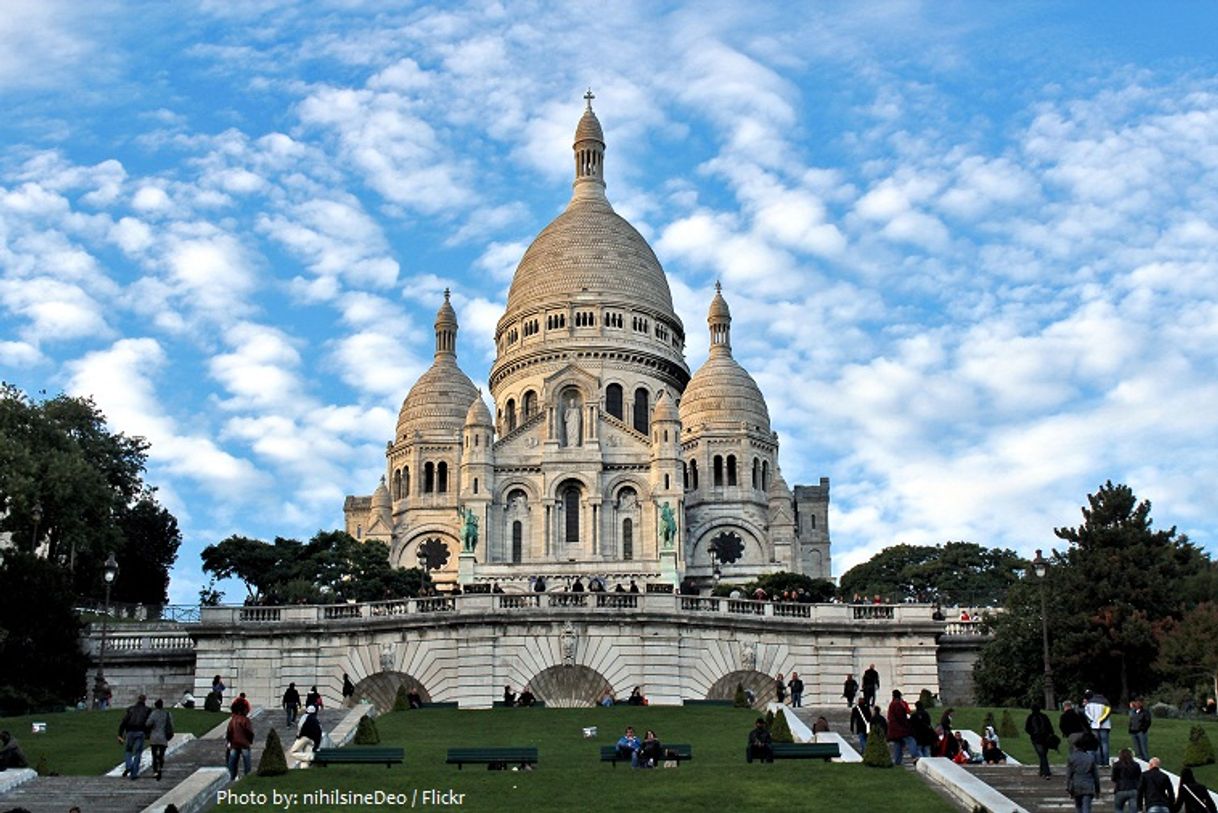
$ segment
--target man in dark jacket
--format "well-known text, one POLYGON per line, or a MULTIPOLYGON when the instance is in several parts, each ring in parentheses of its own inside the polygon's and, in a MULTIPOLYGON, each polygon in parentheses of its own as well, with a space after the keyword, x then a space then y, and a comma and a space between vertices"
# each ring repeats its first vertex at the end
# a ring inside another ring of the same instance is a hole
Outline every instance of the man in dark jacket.
POLYGON ((252 760, 251 751, 255 736, 252 724, 239 703, 235 701, 232 705, 232 712, 225 737, 228 750, 227 765, 231 780, 236 780, 238 773, 239 762, 243 761, 246 775, 250 774, 252 767, 252 760))
POLYGON ((282 704, 286 714, 286 725, 290 726, 295 724, 301 704, 301 698, 294 682, 290 682, 282 698, 282 704))
POLYGON ((880 678, 874 664, 871 664, 867 670, 863 673, 862 688, 866 705, 870 706, 874 704, 880 685, 880 678))
POLYGON ((1089 731, 1089 725, 1085 716, 1074 708, 1070 701, 1066 701, 1062 704, 1063 710, 1059 720, 1059 728, 1063 738, 1072 743, 1077 742, 1078 738, 1089 731))
POLYGON ((753 729, 749 732, 746 754, 747 763, 752 763, 755 758, 765 762, 773 762, 773 752, 771 735, 764 718, 758 718, 753 729))
POLYGON ((915 753, 919 757, 929 757, 933 746, 937 744, 938 738, 933 727, 930 715, 925 709, 924 705, 921 700, 915 702, 915 710, 910 717, 910 725, 917 748, 915 753))
POLYGON ((150 711, 146 705, 146 696, 141 694, 133 705, 127 708, 118 728, 118 739, 125 747, 125 768, 123 776, 135 781, 138 776, 145 738, 147 721, 150 711))
POLYGON ((1047 780, 1051 775, 1048 758, 1048 752, 1051 747, 1051 741, 1054 737, 1053 727, 1048 717, 1043 712, 1039 704, 1033 704, 1029 715, 1025 723, 1025 730, 1037 754, 1039 761, 1039 775, 1047 780))
POLYGON ((1157 756, 1149 760, 1149 767, 1142 775, 1138 789, 1137 808, 1146 813, 1168 813, 1173 809, 1175 802, 1175 797, 1172 784, 1168 776, 1160 770, 1160 760, 1157 756))
POLYGON ((859 698, 857 704, 852 707, 850 722, 850 731, 857 736, 859 744, 859 754, 863 753, 866 749, 867 739, 871 724, 871 708, 865 705, 863 699, 859 698))
POLYGON ((16 738, 11 735, 8 730, 0 731, 0 772, 12 768, 16 769, 29 767, 28 762, 16 738))
POLYGON ((1144 761, 1149 761, 1148 733, 1152 720, 1151 716, 1144 706, 1143 702, 1140 698, 1136 698, 1131 701, 1130 706, 1129 732, 1134 746, 1134 750, 1138 758, 1144 761))
POLYGON ((802 707, 802 696, 804 689, 804 682, 799 678, 797 673, 792 672, 788 685, 790 691, 792 707, 802 707))
POLYGON ((901 766, 906 749, 915 760, 918 752, 909 718, 909 707, 902 698, 900 690, 892 690, 892 700, 888 708, 887 719, 888 726, 887 737, 894 765, 901 766))
POLYGON ((1094 756, 1090 752, 1083 750, 1079 744, 1074 744, 1067 762, 1067 792, 1074 801, 1076 810, 1090 813, 1094 799, 1099 795, 1100 782, 1098 770, 1094 756))

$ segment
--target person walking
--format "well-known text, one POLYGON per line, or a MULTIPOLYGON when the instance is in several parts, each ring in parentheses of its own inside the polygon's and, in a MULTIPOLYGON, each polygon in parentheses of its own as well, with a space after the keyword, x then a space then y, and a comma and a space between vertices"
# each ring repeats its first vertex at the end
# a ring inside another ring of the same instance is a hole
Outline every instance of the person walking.
POLYGON ((1080 743, 1072 745, 1072 752, 1067 762, 1067 791, 1074 802, 1076 813, 1092 813, 1092 804, 1099 794, 1099 774, 1095 759, 1091 752, 1083 750, 1080 743))
POLYGON ((146 733, 149 710, 146 705, 146 696, 141 694, 133 705, 127 708, 118 728, 118 740, 125 745, 125 769, 122 776, 135 781, 138 777, 146 733))
POLYGON ((892 763, 898 766, 902 764, 905 751, 909 752, 912 758, 916 761, 918 752, 909 717, 909 707, 902 698, 902 693, 894 688, 887 714, 887 738, 892 757, 892 763))
POLYGON ((788 685, 790 691, 792 707, 802 707, 802 696, 804 689, 804 684, 796 672, 792 672, 788 685))
POLYGON ((1175 807, 1175 796, 1171 780, 1160 768, 1161 763, 1159 757, 1152 757, 1147 770, 1143 772, 1139 784, 1137 798, 1137 809, 1147 813, 1170 813, 1175 807))
POLYGON ((1025 723, 1025 731, 1028 735, 1039 760, 1039 776, 1045 779, 1051 778, 1051 773, 1048 757, 1048 752, 1053 746, 1052 741, 1056 738, 1051 721, 1038 704, 1033 704, 1029 715, 1025 723))
POLYGON ((775 680, 775 689, 777 701, 780 704, 784 704, 786 697, 786 684, 782 673, 777 673, 775 680))
POLYGON ((1149 761, 1148 732, 1152 722, 1151 714, 1145 709, 1142 698, 1135 698, 1130 702, 1129 723, 1129 731, 1137 757, 1144 761, 1149 761))
POLYGON ((301 698, 294 682, 290 682, 288 687, 285 691, 282 700, 282 705, 286 714, 286 725, 291 726, 296 722, 301 704, 301 698))
POLYGON ((342 688, 343 701, 345 706, 350 707, 355 690, 355 687, 348 674, 345 671, 342 676, 343 681, 342 688))
POLYGON ((1137 794, 1142 772, 1140 766, 1133 758, 1132 752, 1128 749, 1122 749, 1117 760, 1113 763, 1111 776, 1114 787, 1114 797, 1115 813, 1137 813, 1137 794))
POLYGON ((1191 767, 1182 769, 1176 805, 1172 810, 1187 813, 1218 813, 1215 803, 1207 787, 1196 780, 1191 767))
POLYGON ((252 756, 251 751, 255 736, 251 721, 245 713, 243 705, 234 700, 232 707, 232 712, 225 736, 227 750, 227 765, 231 781, 237 779, 239 762, 243 762, 247 777, 252 770, 252 756))
POLYGON ((1059 727, 1063 739, 1067 740, 1072 745, 1088 732, 1088 722, 1085 716, 1073 707, 1072 702, 1067 700, 1062 703, 1062 712, 1059 718, 1059 727))
POLYGON ((870 708, 864 704, 864 699, 860 697, 852 708, 850 722, 850 731, 857 736, 859 745, 859 754, 865 753, 868 733, 872 722, 870 708))
POLYGON ((154 707, 148 716, 146 724, 148 736, 148 742, 152 756, 151 767, 157 781, 161 780, 164 767, 166 749, 170 741, 174 736, 173 718, 170 712, 164 708, 163 699, 157 699, 154 703, 154 707))
MULTIPOLYGON (((845 699, 848 707, 854 705, 858 692, 859 684, 850 673, 844 682, 842 695, 845 699)), ((869 708, 873 704, 865 702, 864 705, 869 708)))
POLYGON ((910 725, 916 746, 915 754, 919 757, 927 757, 931 756, 932 747, 938 743, 938 737, 933 727, 930 715, 925 708, 923 702, 920 700, 915 702, 915 710, 910 717, 910 725))
POLYGON ((862 687, 865 700, 868 706, 874 705, 880 686, 880 678, 873 662, 863 674, 862 687))

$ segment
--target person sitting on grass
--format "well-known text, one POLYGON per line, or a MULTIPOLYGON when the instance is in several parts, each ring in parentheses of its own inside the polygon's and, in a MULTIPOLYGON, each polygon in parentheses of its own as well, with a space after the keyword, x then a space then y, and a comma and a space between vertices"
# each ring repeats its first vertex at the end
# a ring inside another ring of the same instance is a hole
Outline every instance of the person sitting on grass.
POLYGON ((614 694, 611 687, 606 686, 599 702, 600 705, 607 708, 615 705, 616 701, 614 694))
POLYGON ((953 734, 955 745, 955 753, 953 757, 953 761, 959 764, 968 764, 981 762, 981 756, 972 752, 967 742, 963 737, 961 731, 954 731, 953 734))
POLYGON ((527 684, 522 690, 517 700, 517 705, 521 707, 532 707, 536 701, 535 697, 531 691, 530 687, 527 684))
POLYGON ((15 769, 30 767, 17 739, 13 737, 8 730, 0 731, 0 772, 11 768, 15 769))
POLYGON ((516 695, 512 690, 510 685, 505 685, 503 692, 503 703, 505 707, 511 707, 515 705, 516 699, 516 695))
POLYGON ((771 734, 764 718, 759 717, 755 722, 754 728, 749 732, 746 753, 746 762, 751 763, 756 759, 769 763, 773 763, 773 751, 771 734))
POLYGON ((627 702, 631 705, 637 706, 646 705, 646 700, 641 691, 641 686, 635 686, 630 695, 627 702))
POLYGON ((662 746, 653 730, 648 729, 639 749, 636 767, 645 768, 654 768, 662 762, 664 755, 662 746))
POLYGON ((627 726, 623 735, 616 743, 616 748, 619 759, 629 759, 633 767, 638 767, 638 754, 641 744, 632 726, 627 726))

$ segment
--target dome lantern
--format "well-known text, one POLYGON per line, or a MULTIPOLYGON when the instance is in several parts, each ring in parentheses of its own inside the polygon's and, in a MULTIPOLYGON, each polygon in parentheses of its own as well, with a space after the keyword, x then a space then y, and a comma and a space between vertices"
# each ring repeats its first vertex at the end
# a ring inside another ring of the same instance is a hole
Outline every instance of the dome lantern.
POLYGON ((731 355, 730 331, 731 317, 729 308, 721 292, 721 284, 716 280, 715 287, 716 293, 709 308, 707 320, 710 334, 710 354, 725 353, 731 355))
POLYGON ((573 146, 576 163, 575 185, 589 182, 604 187, 603 158, 605 147, 603 131, 596 115, 592 109, 591 102, 595 97, 590 88, 584 96, 586 103, 586 108, 577 126, 573 146))
POLYGON ((450 301, 450 291, 447 287, 444 292, 444 301, 437 313, 436 319, 434 324, 436 341, 435 346, 435 354, 438 358, 441 354, 456 357, 456 337, 458 326, 456 315, 450 301))

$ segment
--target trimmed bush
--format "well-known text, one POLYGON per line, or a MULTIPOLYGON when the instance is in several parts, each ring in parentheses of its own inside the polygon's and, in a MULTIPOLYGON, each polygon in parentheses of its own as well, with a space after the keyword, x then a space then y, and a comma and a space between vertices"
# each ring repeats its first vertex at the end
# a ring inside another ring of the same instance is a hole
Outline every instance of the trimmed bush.
POLYGON ((398 686, 392 710, 395 712, 409 710, 408 692, 404 684, 398 686))
POLYGON ((987 712, 982 725, 982 732, 984 732, 986 726, 991 727, 996 731, 998 731, 998 725, 995 717, 992 711, 991 712, 987 712))
POLYGON ((771 738, 774 743, 794 743, 794 738, 786 718, 786 713, 781 711, 774 715, 773 721, 770 727, 771 738))
POLYGON ((52 776, 46 754, 41 754, 35 764, 35 771, 40 776, 52 776))
POLYGON ((1009 710, 1004 710, 1002 714, 1001 723, 998 732, 1001 738, 1006 739, 1017 739, 1019 736, 1019 730, 1009 710))
POLYGON ((375 745, 380 743, 379 732, 375 722, 370 716, 364 716, 359 721, 353 742, 357 745, 375 745))
POLYGON ((288 770, 285 754, 279 735, 275 728, 271 727, 267 735, 265 745, 256 771, 259 776, 278 776, 286 774, 288 770))
POLYGON ((892 758, 887 745, 884 731, 875 725, 871 726, 863 756, 863 764, 874 768, 893 768, 892 758))
POLYGON ((774 711, 770 710, 767 710, 765 716, 766 726, 772 731, 775 719, 774 711))
POLYGON ((929 690, 924 688, 920 692, 918 700, 923 704, 923 708, 928 710, 935 707, 936 704, 934 695, 929 690))
POLYGON ((1184 753, 1183 765, 1189 767, 1211 764, 1216 761, 1214 748, 1202 726, 1196 725, 1190 728, 1189 741, 1184 753))
POLYGON ((733 705, 737 708, 745 708, 749 707, 746 694, 742 683, 738 683, 735 691, 733 705))
POLYGON ((1174 718, 1180 716, 1178 707, 1167 703, 1159 702, 1152 705, 1150 710, 1152 717, 1165 719, 1170 718, 1174 718))

